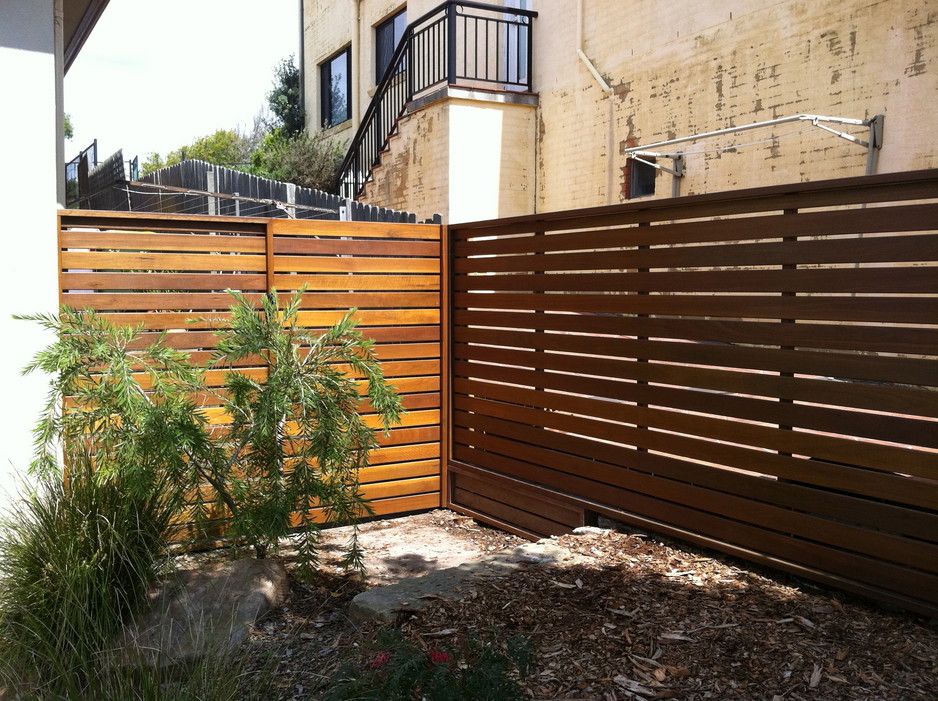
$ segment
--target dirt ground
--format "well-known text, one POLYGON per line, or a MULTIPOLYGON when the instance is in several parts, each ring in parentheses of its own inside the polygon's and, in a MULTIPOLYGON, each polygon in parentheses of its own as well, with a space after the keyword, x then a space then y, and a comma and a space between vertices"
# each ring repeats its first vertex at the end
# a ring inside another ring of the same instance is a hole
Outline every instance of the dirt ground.
MULTIPOLYGON (((506 633, 524 633, 535 650, 534 668, 524 681, 529 698, 578 700, 697 699, 860 701, 938 699, 938 622, 886 609, 835 591, 666 540, 634 532, 612 530, 557 538, 556 542, 587 558, 587 563, 568 568, 530 568, 500 579, 481 578, 460 601, 438 601, 418 615, 398 623, 407 636, 422 646, 447 630, 449 644, 456 645, 470 633, 496 627, 506 633)), ((375 625, 352 623, 346 614, 349 601, 361 590, 447 567, 524 541, 446 510, 364 525, 361 539, 367 550, 368 579, 347 576, 334 567, 347 531, 332 531, 323 550, 322 577, 309 586, 293 581, 290 601, 253 631, 245 660, 248 669, 277 663, 276 680, 282 699, 313 699, 340 663, 373 640, 375 625)))

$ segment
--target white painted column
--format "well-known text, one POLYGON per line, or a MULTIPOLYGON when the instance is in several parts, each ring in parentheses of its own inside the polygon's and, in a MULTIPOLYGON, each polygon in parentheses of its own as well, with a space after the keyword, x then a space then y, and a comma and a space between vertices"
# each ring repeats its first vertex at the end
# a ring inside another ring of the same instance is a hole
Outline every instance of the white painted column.
POLYGON ((4 134, 4 167, 0 169, 0 209, 3 213, 4 253, 0 258, 0 506, 5 505, 14 489, 17 475, 26 473, 32 452, 32 428, 44 402, 48 385, 46 377, 35 375, 23 378, 20 372, 34 354, 51 340, 37 325, 11 319, 15 313, 55 312, 58 304, 57 276, 56 212, 59 198, 64 196, 64 178, 61 91, 61 0, 3 0, 0 4, 0 93, 8 98, 7 108, 0 110, 0 133, 4 134))

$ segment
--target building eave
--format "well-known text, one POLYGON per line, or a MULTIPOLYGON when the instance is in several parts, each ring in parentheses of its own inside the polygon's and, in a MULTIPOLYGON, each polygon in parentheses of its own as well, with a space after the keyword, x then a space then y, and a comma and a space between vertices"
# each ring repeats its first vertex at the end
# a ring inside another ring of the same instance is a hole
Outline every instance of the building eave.
POLYGON ((64 24, 63 28, 64 50, 64 71, 67 72, 108 4, 109 0, 64 0, 63 7, 64 24))

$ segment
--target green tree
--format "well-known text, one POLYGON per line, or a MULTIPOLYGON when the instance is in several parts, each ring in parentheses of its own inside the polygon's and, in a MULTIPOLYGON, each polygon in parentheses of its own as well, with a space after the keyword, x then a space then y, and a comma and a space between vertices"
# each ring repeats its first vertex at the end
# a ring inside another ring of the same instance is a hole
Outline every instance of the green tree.
POLYGON ((189 145, 182 146, 168 153, 165 159, 156 153, 148 153, 147 160, 140 166, 143 176, 162 167, 171 166, 188 159, 196 159, 219 165, 234 167, 246 164, 249 159, 249 152, 248 139, 235 130, 219 129, 213 133, 199 138, 189 145))
MULTIPOLYGON (((245 297, 235 292, 230 324, 219 332, 220 340, 211 367, 226 367, 224 390, 217 392, 204 384, 204 371, 189 365, 187 354, 157 343, 138 351, 139 329, 118 328, 92 311, 62 310, 59 316, 28 316, 58 334, 57 341, 39 353, 25 371, 42 370, 55 375, 46 406, 36 429, 36 456, 32 469, 47 476, 58 472, 57 449, 61 445, 68 464, 93 463, 100 479, 117 478, 133 493, 146 494, 158 480, 167 482, 167 498, 181 510, 187 498, 211 484, 220 507, 230 515, 230 533, 253 547, 260 558, 296 525, 299 529, 299 550, 303 571, 308 573, 316 561, 319 530, 312 509, 319 508, 329 522, 352 522, 369 509, 359 490, 358 472, 377 443, 375 433, 358 412, 361 402, 358 377, 367 384, 368 402, 386 431, 402 413, 400 399, 386 382, 371 343, 356 330, 352 312, 320 336, 299 327, 300 291, 280 310, 275 292, 264 297, 259 310, 245 297), (210 425, 194 398, 213 395, 231 421, 224 427, 210 425), (248 357, 264 367, 263 379, 256 379, 233 364, 248 357)), ((354 536, 345 557, 348 566, 361 567, 361 552, 354 536)), ((195 515, 204 521, 208 514, 198 498, 195 515)))
POLYGON ((300 73, 294 62, 294 57, 292 53, 288 58, 282 60, 275 68, 275 77, 272 90, 267 95, 269 106, 276 118, 273 125, 274 131, 279 130, 288 138, 294 137, 301 133, 305 126, 305 112, 301 102, 300 73))
POLYGON ((74 130, 70 115, 65 113, 64 118, 64 138, 68 140, 72 139, 74 135, 74 130))
POLYGON ((322 131, 311 134, 303 132, 291 139, 278 132, 271 133, 251 156, 251 170, 254 174, 328 192, 333 190, 336 175, 345 151, 343 143, 329 138, 322 131))

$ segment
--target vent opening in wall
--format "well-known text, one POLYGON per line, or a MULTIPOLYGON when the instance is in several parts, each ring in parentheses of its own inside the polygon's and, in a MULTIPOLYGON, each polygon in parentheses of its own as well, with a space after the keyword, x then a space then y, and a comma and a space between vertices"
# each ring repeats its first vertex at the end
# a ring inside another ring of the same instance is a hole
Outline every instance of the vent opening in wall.
POLYGON ((639 198, 654 195, 655 193, 656 168, 650 164, 655 162, 655 159, 649 159, 649 163, 644 162, 631 157, 629 160, 629 199, 639 198))

